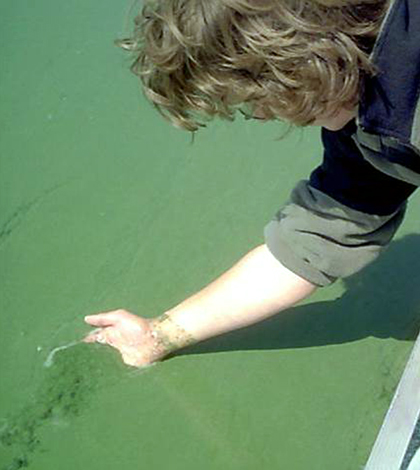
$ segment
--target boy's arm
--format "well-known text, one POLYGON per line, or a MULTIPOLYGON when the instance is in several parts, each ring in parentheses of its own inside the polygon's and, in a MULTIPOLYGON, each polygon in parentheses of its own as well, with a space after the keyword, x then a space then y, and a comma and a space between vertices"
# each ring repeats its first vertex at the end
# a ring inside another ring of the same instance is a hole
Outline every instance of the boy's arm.
POLYGON ((261 245, 250 252, 235 265, 211 284, 176 307, 166 313, 171 319, 198 341, 258 322, 292 305, 309 295, 316 287, 293 273, 281 265, 270 252, 265 245, 261 245))
POLYGON ((316 289, 314 285, 293 273, 281 265, 270 252, 265 245, 261 245, 250 252, 234 266, 216 280, 199 292, 159 317, 149 320, 136 316, 124 311, 118 311, 86 317, 88 323, 99 328, 86 337, 85 342, 99 342, 109 344, 120 351, 126 363, 135 366, 147 365, 178 349, 205 339, 258 322, 296 303, 309 295, 316 289))

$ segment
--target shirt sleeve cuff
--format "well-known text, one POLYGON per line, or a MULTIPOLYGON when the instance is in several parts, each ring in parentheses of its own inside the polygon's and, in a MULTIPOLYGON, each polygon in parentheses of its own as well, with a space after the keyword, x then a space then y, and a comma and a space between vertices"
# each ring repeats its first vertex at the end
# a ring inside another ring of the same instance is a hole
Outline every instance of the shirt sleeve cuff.
POLYGON ((281 233, 279 225, 279 221, 273 220, 267 224, 264 230, 265 242, 267 247, 271 253, 281 264, 294 273, 311 283, 319 287, 324 287, 332 284, 337 278, 329 275, 315 268, 295 253, 289 244, 281 237, 281 233))

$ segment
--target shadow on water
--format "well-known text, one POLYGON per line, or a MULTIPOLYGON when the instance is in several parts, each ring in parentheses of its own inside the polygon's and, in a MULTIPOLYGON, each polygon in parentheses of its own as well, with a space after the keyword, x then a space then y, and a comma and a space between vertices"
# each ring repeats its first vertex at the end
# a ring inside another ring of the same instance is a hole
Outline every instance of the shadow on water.
POLYGON ((209 340, 185 350, 182 354, 195 354, 213 352, 239 350, 263 350, 287 348, 298 348, 345 343, 371 336, 382 338, 394 338, 404 340, 414 340, 420 327, 420 235, 408 235, 392 244, 377 260, 362 271, 344 280, 347 292, 337 300, 315 303, 289 309, 272 318, 255 325, 209 340))
POLYGON ((43 433, 49 425, 68 425, 85 411, 94 397, 96 390, 114 380, 110 376, 111 371, 118 373, 122 368, 119 358, 115 355, 102 354, 99 359, 97 354, 93 353, 90 345, 79 343, 66 351, 55 355, 51 367, 43 368, 40 386, 26 405, 13 414, 4 418, 4 424, 0 426, 1 470, 18 470, 29 466, 36 451, 46 451, 42 444, 43 440, 43 433))
MULTIPOLYGON (((182 354, 191 354, 238 350, 255 350, 308 347, 348 342, 371 336, 411 340, 415 338, 420 325, 420 235, 409 235, 393 244, 377 261, 358 274, 344 281, 348 290, 339 300, 315 303, 290 309, 273 318, 253 326, 212 339, 185 350, 182 354)), ((89 406, 98 388, 117 383, 126 370, 117 354, 102 353, 101 347, 93 353, 92 345, 78 344, 55 355, 51 367, 42 370, 39 388, 27 404, 15 413, 5 418, 0 426, 0 452, 7 455, 2 460, 0 470, 18 470, 29 466, 36 452, 43 451, 43 434, 50 424, 62 423, 69 424, 83 413, 89 406)))

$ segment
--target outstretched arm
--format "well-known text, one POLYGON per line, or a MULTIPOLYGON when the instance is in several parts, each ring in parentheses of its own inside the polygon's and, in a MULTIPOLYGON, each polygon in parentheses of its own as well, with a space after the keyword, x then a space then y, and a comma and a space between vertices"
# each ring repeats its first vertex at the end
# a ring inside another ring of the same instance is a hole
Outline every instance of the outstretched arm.
POLYGON ((247 326, 265 319, 305 298, 315 290, 315 286, 282 266, 265 245, 261 245, 250 252, 229 270, 205 288, 157 318, 146 319, 122 310, 86 317, 86 322, 99 328, 86 337, 85 342, 99 342, 108 344, 119 350, 127 364, 141 366, 149 364, 183 347, 226 332, 247 326))

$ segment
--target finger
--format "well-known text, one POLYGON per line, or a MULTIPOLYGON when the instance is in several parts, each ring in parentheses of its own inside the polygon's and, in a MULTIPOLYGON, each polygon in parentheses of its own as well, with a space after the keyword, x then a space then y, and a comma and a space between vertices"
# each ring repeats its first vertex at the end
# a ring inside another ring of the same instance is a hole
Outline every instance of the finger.
POLYGON ((107 312, 109 313, 104 313, 93 315, 89 315, 84 317, 85 322, 93 326, 105 327, 109 326, 113 326, 121 320, 120 313, 116 312, 107 312))
POLYGON ((92 343, 96 342, 96 339, 94 335, 88 335, 86 336, 81 340, 85 343, 92 343))
POLYGON ((82 341, 86 343, 103 342, 101 338, 103 338, 103 336, 102 329, 99 329, 99 328, 92 331, 87 335, 84 337, 82 341))

